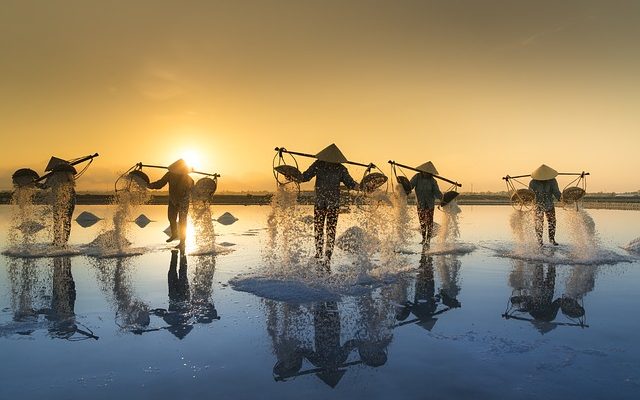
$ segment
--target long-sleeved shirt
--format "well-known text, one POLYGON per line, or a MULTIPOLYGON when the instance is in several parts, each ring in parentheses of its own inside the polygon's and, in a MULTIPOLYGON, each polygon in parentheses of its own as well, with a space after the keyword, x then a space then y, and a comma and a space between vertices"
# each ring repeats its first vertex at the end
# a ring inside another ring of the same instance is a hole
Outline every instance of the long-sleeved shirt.
POLYGON ((536 194, 536 203, 537 207, 545 211, 550 211, 554 206, 553 197, 560 201, 561 195, 556 179, 546 180, 538 180, 532 179, 529 184, 529 188, 536 194))
POLYGON ((442 194, 435 179, 431 175, 420 173, 416 173, 410 181, 412 189, 415 189, 417 203, 417 207, 421 209, 435 209, 435 199, 443 197, 442 194))
POLYGON ((177 206, 188 204, 190 196, 190 191, 194 184, 193 180, 189 175, 183 174, 178 174, 171 172, 167 172, 159 181, 152 182, 147 186, 151 189, 162 189, 168 182, 169 186, 169 201, 173 204, 177 206))
POLYGON ((347 168, 340 164, 316 160, 302 175, 302 182, 310 181, 314 176, 316 177, 315 186, 316 197, 315 202, 316 207, 329 208, 339 207, 340 193, 340 182, 350 189, 353 189, 358 185, 349 174, 347 168))

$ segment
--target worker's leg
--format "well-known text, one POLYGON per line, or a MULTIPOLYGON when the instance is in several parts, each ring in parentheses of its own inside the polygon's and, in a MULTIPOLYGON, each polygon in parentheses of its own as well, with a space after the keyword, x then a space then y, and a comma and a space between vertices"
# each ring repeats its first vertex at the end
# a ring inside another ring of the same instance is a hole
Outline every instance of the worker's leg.
POLYGON ((314 229, 316 252, 315 256, 318 260, 322 257, 324 244, 324 232, 325 220, 327 216, 327 208, 321 208, 316 206, 314 209, 314 229))
POLYGON ((338 220, 339 208, 335 207, 327 209, 326 227, 327 239, 325 254, 326 261, 330 261, 332 254, 334 246, 336 233, 337 224, 338 220))

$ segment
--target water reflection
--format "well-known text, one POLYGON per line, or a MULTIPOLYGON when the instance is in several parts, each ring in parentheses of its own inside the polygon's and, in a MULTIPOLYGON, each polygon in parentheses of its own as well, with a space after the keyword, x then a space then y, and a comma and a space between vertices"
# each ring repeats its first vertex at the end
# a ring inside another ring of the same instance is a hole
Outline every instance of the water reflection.
POLYGON ((215 268, 215 256, 202 257, 196 265, 196 269, 193 281, 193 289, 191 289, 188 274, 187 256, 173 249, 167 276, 169 302, 168 309, 160 308, 152 310, 152 314, 160 318, 168 325, 154 330, 165 329, 182 341, 192 330, 196 323, 208 324, 215 320, 220 319, 214 304, 211 299, 213 279, 215 268))
POLYGON ((418 271, 415 281, 413 293, 413 300, 407 300, 396 310, 396 319, 400 321, 399 326, 415 323, 431 332, 438 319, 436 317, 452 309, 461 307, 461 303, 457 298, 461 289, 458 278, 461 266, 458 256, 454 254, 432 256, 423 252, 420 259, 418 271), (441 282, 441 286, 437 294, 434 278, 434 260, 441 282), (407 320, 413 314, 414 318, 407 320))
POLYGON ((520 260, 513 260, 513 268, 509 277, 509 283, 512 288, 512 294, 509 299, 503 318, 530 322, 542 334, 548 333, 559 326, 578 326, 583 328, 587 327, 583 299, 586 294, 593 290, 598 266, 578 265, 572 266, 569 276, 566 281, 564 293, 557 295, 556 290, 557 270, 555 265, 546 265, 542 263, 531 264, 520 260), (566 317, 566 321, 555 321, 559 316, 559 312, 566 317))
POLYGON ((334 301, 320 302, 307 306, 264 300, 267 317, 267 330, 272 342, 274 354, 277 360, 273 368, 274 380, 285 381, 299 376, 314 375, 327 385, 333 388, 337 386, 349 368, 358 365, 373 367, 379 367, 387 363, 388 355, 388 348, 393 338, 393 331, 395 319, 394 302, 400 292, 397 286, 391 285, 360 297, 339 302, 334 301))
POLYGON ((67 257, 52 258, 51 264, 48 268, 39 266, 36 260, 25 259, 12 261, 9 266, 13 318, 12 322, 0 327, 0 336, 19 335, 29 335, 38 330, 46 329, 50 337, 73 341, 87 339, 99 339, 91 330, 77 321, 75 312, 76 292, 75 282, 71 271, 71 259, 67 257))

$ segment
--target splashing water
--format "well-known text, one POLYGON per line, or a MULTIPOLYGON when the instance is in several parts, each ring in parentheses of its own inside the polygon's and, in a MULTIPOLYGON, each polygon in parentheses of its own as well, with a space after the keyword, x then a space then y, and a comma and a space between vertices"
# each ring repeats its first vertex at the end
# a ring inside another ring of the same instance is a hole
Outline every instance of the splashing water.
POLYGON ((211 206, 208 200, 193 199, 191 205, 191 210, 190 214, 191 222, 194 226, 196 253, 201 254, 213 253, 216 251, 215 236, 215 230, 213 222, 213 218, 211 212, 211 206))
POLYGON ((577 259, 590 259, 597 255, 600 245, 600 241, 597 234, 594 221, 585 209, 578 210, 568 210, 566 213, 566 223, 570 241, 573 246, 572 255, 577 259))
POLYGON ((459 236, 460 237, 458 215, 462 212, 455 200, 441 208, 443 216, 442 222, 436 240, 442 244, 458 240, 459 236))
POLYGON ((28 247, 38 241, 40 232, 43 231, 48 234, 48 230, 43 229, 47 227, 47 220, 45 216, 49 210, 47 206, 35 205, 35 199, 38 189, 34 186, 21 187, 17 186, 12 195, 11 203, 13 206, 12 220, 8 237, 10 242, 14 246, 28 247))
POLYGON ((411 236, 411 217, 407 200, 407 196, 403 188, 400 184, 397 184, 394 192, 391 197, 392 207, 392 217, 394 224, 394 235, 392 235, 392 240, 395 240, 394 246, 397 250, 402 252, 409 243, 411 236))
POLYGON ((94 241, 89 245, 98 251, 99 255, 107 256, 128 254, 130 249, 131 243, 127 238, 131 222, 140 206, 144 205, 150 198, 147 188, 140 185, 137 180, 128 176, 123 178, 126 185, 126 189, 118 191, 114 199, 113 204, 115 211, 111 223, 107 225, 94 241))
POLYGON ((307 217, 297 203, 298 192, 292 187, 280 184, 271 201, 271 212, 268 217, 267 223, 268 231, 268 240, 263 252, 263 257, 272 272, 285 273, 296 273, 311 256, 311 248, 313 225, 304 222, 307 217))
POLYGON ((522 211, 514 209, 510 217, 510 225, 516 244, 514 251, 517 254, 527 254, 537 250, 537 244, 535 234, 533 214, 531 211, 522 211))

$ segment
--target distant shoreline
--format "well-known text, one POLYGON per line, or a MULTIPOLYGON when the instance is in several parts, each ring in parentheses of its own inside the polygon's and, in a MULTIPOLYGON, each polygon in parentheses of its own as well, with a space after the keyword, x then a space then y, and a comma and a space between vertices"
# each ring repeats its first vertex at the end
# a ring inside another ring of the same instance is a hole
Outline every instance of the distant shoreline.
MULTIPOLYGON (((585 208, 594 209, 609 209, 640 210, 640 196, 617 196, 597 194, 588 194, 584 199, 583 204, 585 208)), ((212 205, 269 205, 273 194, 245 194, 239 193, 237 194, 217 194, 213 196, 212 205)), ((503 194, 466 194, 462 193, 457 199, 458 204, 463 205, 510 205, 509 198, 503 194)), ((107 194, 78 193, 77 198, 77 205, 108 205, 113 203, 113 195, 107 194)), ((168 201, 168 195, 164 194, 152 195, 148 205, 166 205, 168 201)), ((300 204, 313 204, 314 198, 313 192, 301 192, 298 199, 300 204)), ((12 192, 0 192, 0 204, 10 204, 12 192)), ((36 197, 36 203, 44 203, 43 197, 36 197)), ((415 204, 415 198, 409 197, 409 204, 415 204)))

